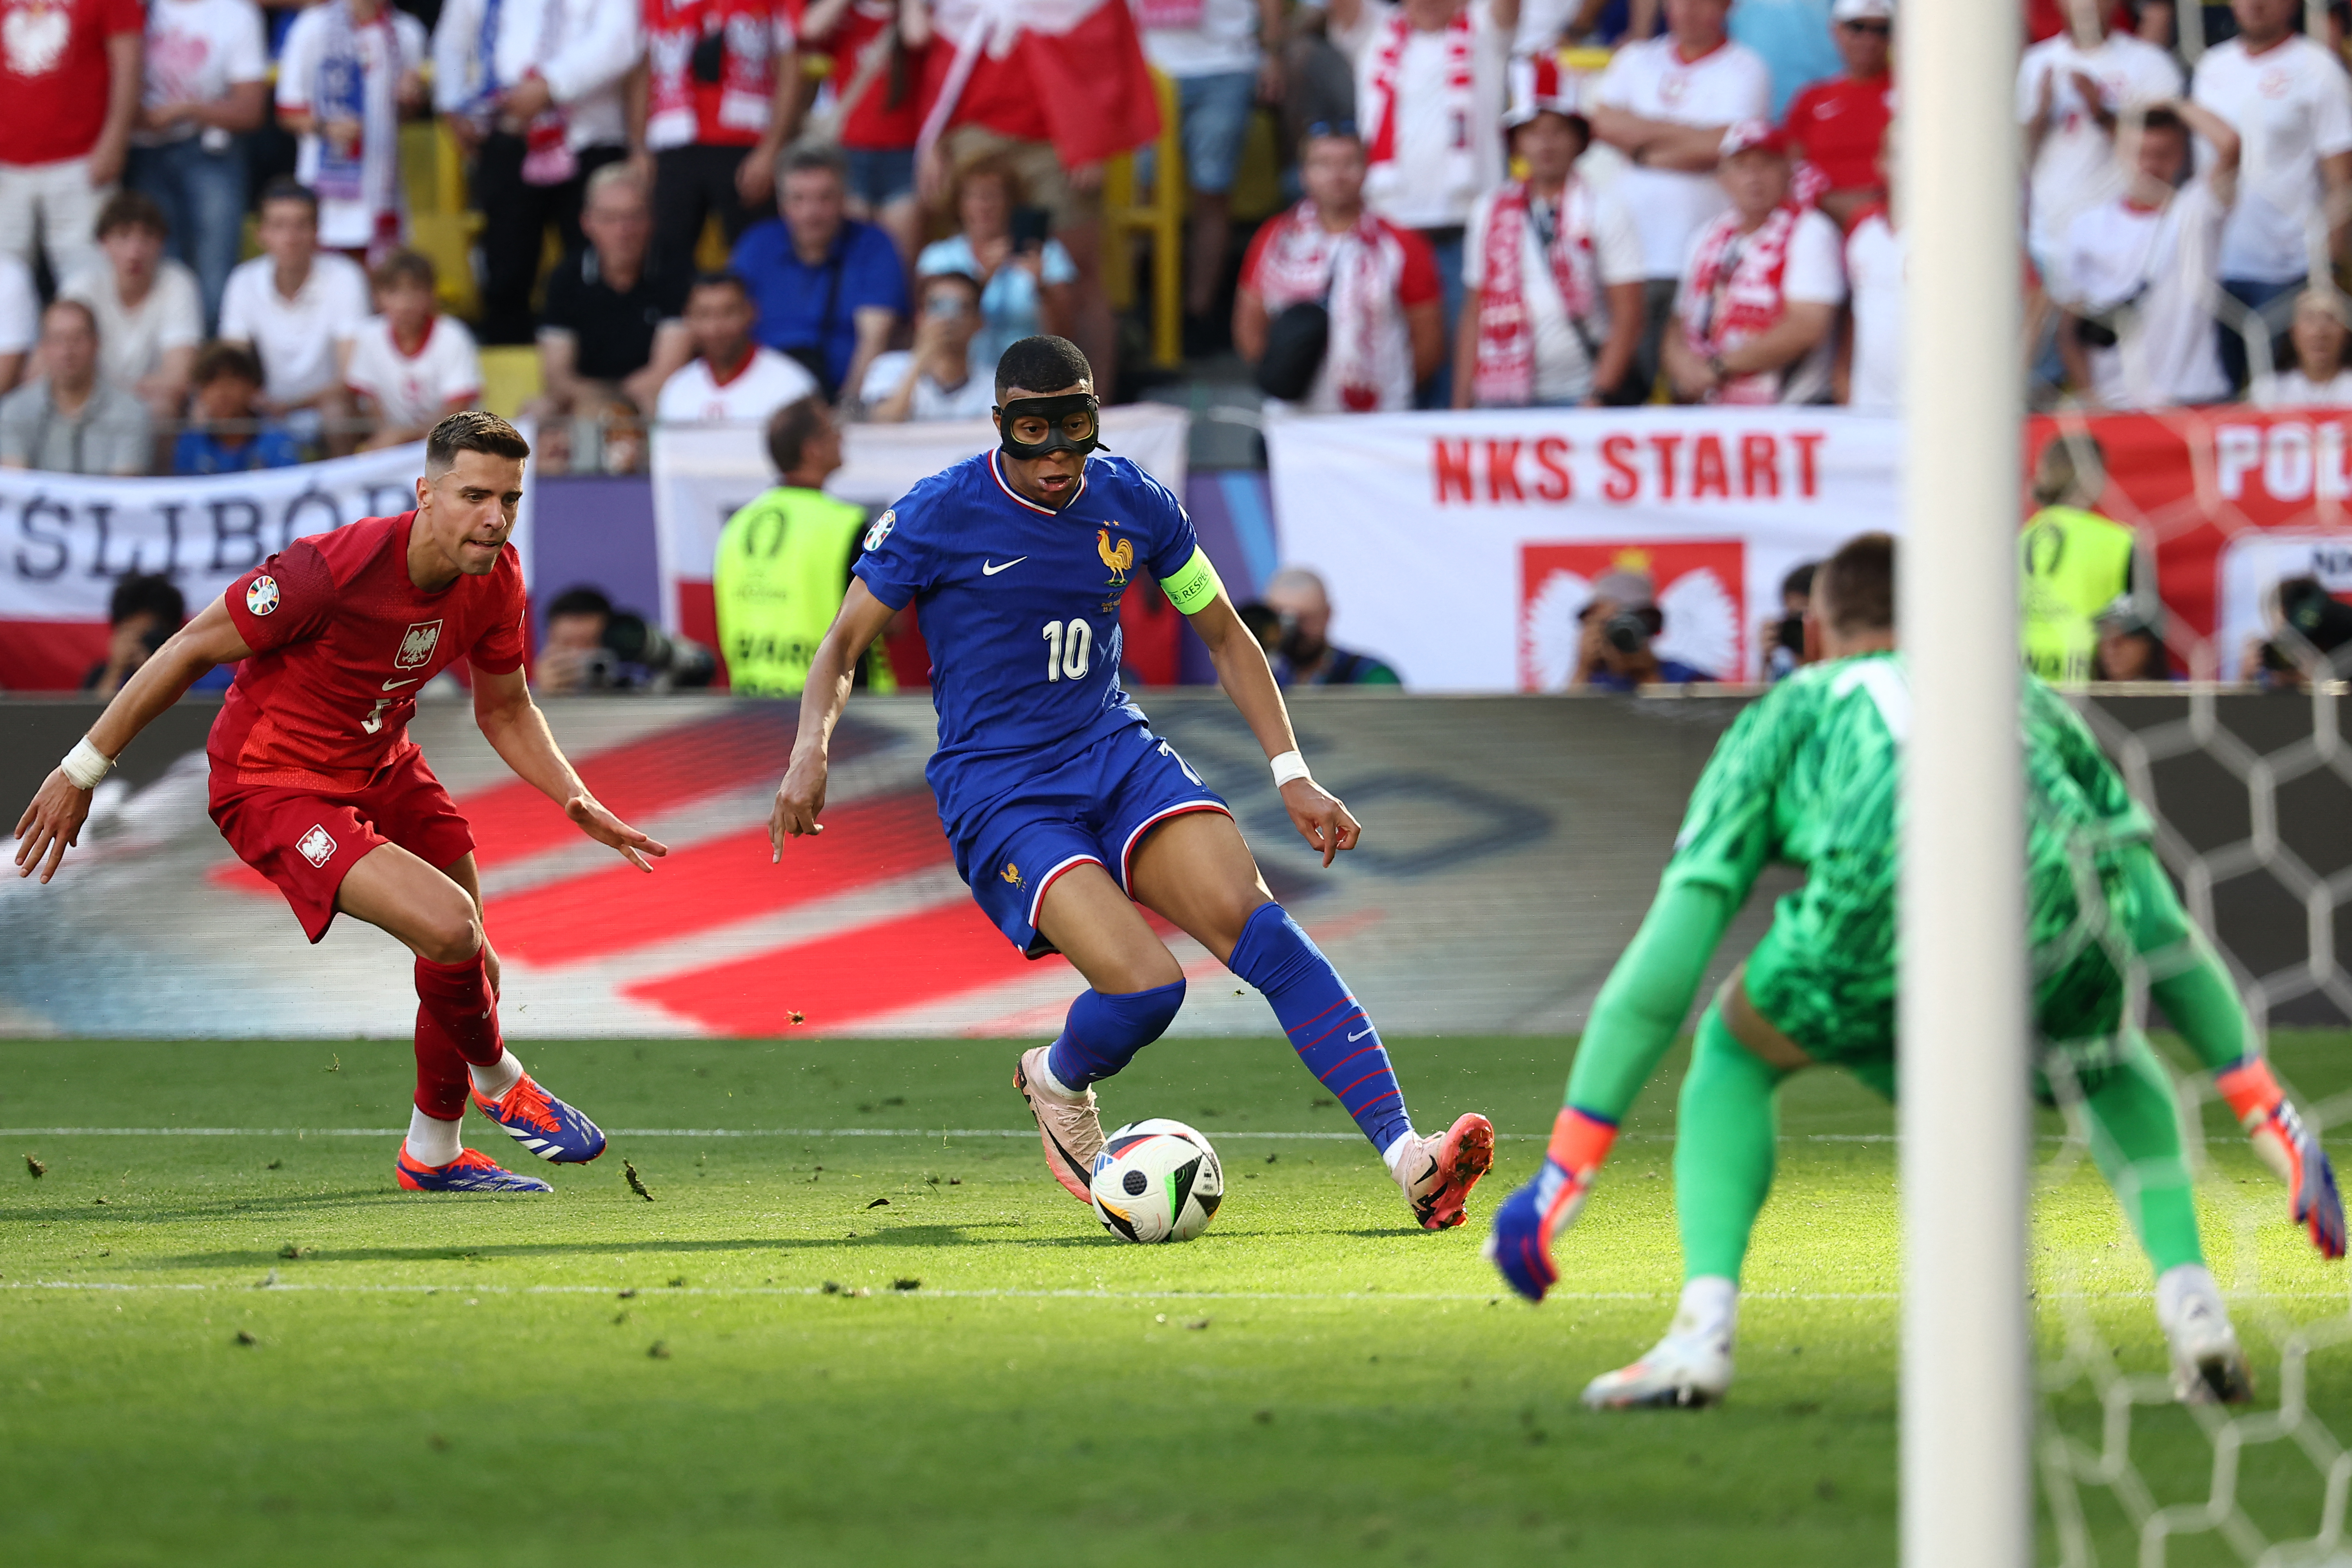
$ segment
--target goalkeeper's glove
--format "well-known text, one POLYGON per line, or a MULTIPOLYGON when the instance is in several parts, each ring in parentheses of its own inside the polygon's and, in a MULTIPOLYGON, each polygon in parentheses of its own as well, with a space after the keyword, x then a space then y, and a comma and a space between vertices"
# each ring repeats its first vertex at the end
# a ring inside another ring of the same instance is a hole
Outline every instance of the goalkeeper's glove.
POLYGON ((1518 1189, 1498 1207, 1484 1251, 1516 1292, 1538 1303, 1559 1277, 1549 1253, 1554 1237, 1573 1224, 1590 1194, 1599 1169, 1618 1131, 1614 1123, 1569 1106, 1559 1114, 1545 1162, 1534 1179, 1518 1189))
POLYGON ((2256 1154, 2287 1184, 2294 1220, 2304 1226, 2321 1256, 2331 1260, 2345 1257, 2347 1249, 2347 1220, 2332 1166, 2318 1139, 2308 1131, 2263 1059, 2250 1057, 2215 1075, 2216 1087, 2245 1129, 2256 1154))

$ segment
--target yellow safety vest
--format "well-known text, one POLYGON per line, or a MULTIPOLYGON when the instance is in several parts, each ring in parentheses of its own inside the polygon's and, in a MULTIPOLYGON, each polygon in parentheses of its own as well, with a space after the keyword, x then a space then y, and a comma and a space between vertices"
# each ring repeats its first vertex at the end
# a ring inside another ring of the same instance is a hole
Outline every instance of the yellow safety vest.
MULTIPOLYGON (((855 542, 866 526, 864 510, 811 489, 780 486, 761 494, 730 518, 718 542, 713 594, 720 649, 733 690, 749 695, 793 696, 804 689, 816 650, 842 605, 855 542)), ((895 682, 879 640, 866 652, 868 690, 895 691, 895 682)))
POLYGON ((2082 684, 2092 678, 2098 615, 2128 590, 2135 539, 2130 528, 2084 509, 2052 506, 2029 518, 2020 536, 2021 647, 2026 667, 2043 680, 2060 684, 2082 684))

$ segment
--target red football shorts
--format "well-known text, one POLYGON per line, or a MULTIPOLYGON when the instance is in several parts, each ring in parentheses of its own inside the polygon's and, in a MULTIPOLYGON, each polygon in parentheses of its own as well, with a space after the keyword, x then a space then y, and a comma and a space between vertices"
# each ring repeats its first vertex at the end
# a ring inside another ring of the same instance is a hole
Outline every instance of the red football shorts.
POLYGON ((322 794, 285 787, 242 784, 215 761, 210 778, 210 816, 237 857, 279 888, 313 944, 323 937, 335 917, 338 889, 350 868, 384 842, 397 845, 443 870, 475 849, 471 830, 416 747, 411 746, 358 792, 322 794))

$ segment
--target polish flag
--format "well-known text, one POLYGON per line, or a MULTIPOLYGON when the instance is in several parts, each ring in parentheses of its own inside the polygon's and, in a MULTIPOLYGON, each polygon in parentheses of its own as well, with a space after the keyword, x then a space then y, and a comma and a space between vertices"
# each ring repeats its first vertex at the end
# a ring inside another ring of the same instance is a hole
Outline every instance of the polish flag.
POLYGON ((1152 142, 1160 134, 1161 118, 1129 0, 942 0, 934 12, 934 28, 950 47, 928 51, 926 91, 931 101, 919 140, 926 150, 951 125, 974 122, 1009 137, 1052 142, 1065 167, 1095 163, 1152 142))

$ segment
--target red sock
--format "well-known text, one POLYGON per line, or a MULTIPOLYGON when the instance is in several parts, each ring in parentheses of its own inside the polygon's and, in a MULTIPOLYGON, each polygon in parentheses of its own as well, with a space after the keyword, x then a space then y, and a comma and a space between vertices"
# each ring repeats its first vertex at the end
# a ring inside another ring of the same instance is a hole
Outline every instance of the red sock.
POLYGON ((415 1040, 418 1076, 415 1105, 428 1115, 447 1121, 461 1116, 470 1086, 467 1065, 489 1066, 499 1060, 504 1051, 484 956, 478 949, 467 962, 444 965, 418 956, 414 970, 419 1000, 415 1040))

